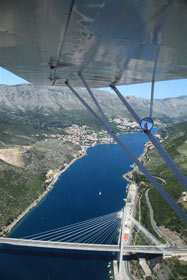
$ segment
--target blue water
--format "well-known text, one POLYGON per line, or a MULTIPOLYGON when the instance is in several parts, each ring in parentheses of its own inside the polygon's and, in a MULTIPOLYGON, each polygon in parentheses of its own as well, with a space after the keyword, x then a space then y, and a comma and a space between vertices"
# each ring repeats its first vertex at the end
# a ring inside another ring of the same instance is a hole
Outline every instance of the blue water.
MULTIPOLYGON (((98 145, 87 150, 87 155, 74 163, 67 171, 62 174, 52 190, 41 203, 26 216, 12 232, 11 237, 21 237, 81 221, 113 212, 121 209, 124 205, 123 197, 126 198, 126 187, 127 183, 121 176, 130 170, 130 166, 133 162, 127 157, 118 145, 107 144, 105 145, 98 145), (97 195, 101 191, 102 195, 97 195)), ((93 254, 80 253, 72 254, 72 252, 67 254, 58 250, 34 249, 6 246, 0 247, 0 279, 33 280, 37 279, 70 280, 75 279, 88 280, 105 280, 109 279, 109 272, 107 266, 110 259, 112 259, 112 255, 108 256, 103 254, 93 254)), ((119 137, 129 147, 137 158, 143 152, 144 144, 148 140, 143 132, 126 134, 119 137)))

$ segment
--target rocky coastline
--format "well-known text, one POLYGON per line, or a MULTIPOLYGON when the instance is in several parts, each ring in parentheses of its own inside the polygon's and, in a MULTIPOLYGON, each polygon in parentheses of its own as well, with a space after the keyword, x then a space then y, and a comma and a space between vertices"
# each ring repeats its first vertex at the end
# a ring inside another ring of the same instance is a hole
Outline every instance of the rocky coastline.
POLYGON ((77 160, 86 155, 86 148, 83 153, 75 158, 61 170, 56 171, 53 175, 53 177, 51 181, 47 187, 46 187, 45 191, 40 194, 38 198, 33 201, 21 214, 19 214, 17 218, 16 218, 7 226, 0 232, 0 236, 4 236, 3 237, 7 236, 22 219, 35 207, 40 203, 53 188, 58 179, 62 173, 63 173, 77 160))

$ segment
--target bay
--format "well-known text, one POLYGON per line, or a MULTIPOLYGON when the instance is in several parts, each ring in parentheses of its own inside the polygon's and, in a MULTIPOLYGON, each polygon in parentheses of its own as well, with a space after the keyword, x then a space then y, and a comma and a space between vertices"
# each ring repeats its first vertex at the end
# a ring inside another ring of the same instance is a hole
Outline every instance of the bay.
MULTIPOLYGON (((106 144, 93 146, 87 150, 87 155, 77 161, 72 165, 62 174, 52 190, 41 203, 28 214, 16 227, 9 237, 23 237, 35 233, 43 232, 43 231, 60 227, 120 210, 124 205, 123 199, 127 196, 126 188, 127 182, 123 179, 122 175, 130 170, 130 166, 133 162, 124 153, 118 145, 114 144, 106 144)), ((59 250, 55 250, 5 246, 0 247, 0 255, 1 279, 13 279, 20 280, 25 279, 29 280, 42 279, 53 279, 74 280, 72 279, 90 280, 94 279, 102 280, 109 279, 109 269, 107 266, 113 255, 72 252, 64 252, 59 250)), ((146 135, 141 132, 120 135, 121 139, 133 153, 137 158, 143 151, 145 142, 148 141, 146 135)))

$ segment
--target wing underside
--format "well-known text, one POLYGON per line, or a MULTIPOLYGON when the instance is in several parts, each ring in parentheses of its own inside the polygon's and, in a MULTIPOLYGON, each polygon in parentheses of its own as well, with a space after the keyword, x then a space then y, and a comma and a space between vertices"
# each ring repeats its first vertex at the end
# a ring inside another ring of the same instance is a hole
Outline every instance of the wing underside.
POLYGON ((49 0, 27 1, 1 0, 0 5, 0 65, 35 85, 63 85, 66 79, 71 80, 75 86, 82 86, 77 74, 80 70, 91 87, 105 87, 112 83, 117 85, 150 82, 157 52, 158 56, 155 81, 187 78, 187 58, 186 54, 187 44, 186 34, 187 18, 187 6, 185 1, 145 0, 78 0, 57 0, 53 1, 49 0))

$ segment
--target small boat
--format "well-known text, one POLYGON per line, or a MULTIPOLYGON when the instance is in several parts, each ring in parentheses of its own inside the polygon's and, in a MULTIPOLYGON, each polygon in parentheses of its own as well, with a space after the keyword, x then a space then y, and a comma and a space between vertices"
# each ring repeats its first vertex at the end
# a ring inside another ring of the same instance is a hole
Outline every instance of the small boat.
POLYGON ((100 195, 103 193, 100 191, 99 194, 100 195))

